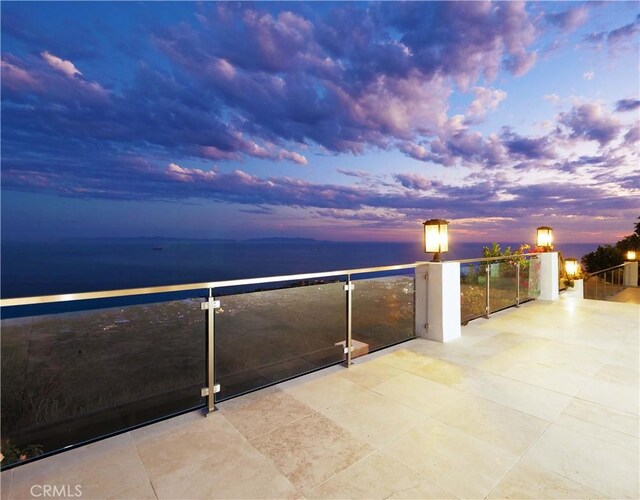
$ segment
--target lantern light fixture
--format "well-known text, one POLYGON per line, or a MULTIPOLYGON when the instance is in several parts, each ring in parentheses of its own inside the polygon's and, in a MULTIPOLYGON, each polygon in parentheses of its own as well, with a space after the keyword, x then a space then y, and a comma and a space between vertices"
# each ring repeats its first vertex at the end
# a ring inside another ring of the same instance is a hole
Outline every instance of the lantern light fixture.
POLYGON ((580 268, 577 259, 573 258, 568 258, 564 260, 565 268, 566 271, 569 278, 574 278, 579 274, 579 270, 580 268))
POLYGON ((635 261, 637 257, 636 251, 634 250, 628 250, 626 254, 626 260, 629 261, 635 261))
POLYGON ((542 226, 537 228, 536 246, 544 249, 544 251, 549 251, 553 249, 553 231, 551 227, 546 226, 542 226))
POLYGON ((440 253, 448 251, 448 221, 440 219, 431 219, 423 222, 424 230, 424 244, 426 253, 434 253, 433 262, 440 262, 440 253))

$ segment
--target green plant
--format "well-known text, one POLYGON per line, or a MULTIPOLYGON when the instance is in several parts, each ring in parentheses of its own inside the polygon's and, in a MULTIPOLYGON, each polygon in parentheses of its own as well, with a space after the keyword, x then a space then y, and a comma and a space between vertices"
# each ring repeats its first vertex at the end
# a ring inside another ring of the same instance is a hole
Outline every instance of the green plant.
POLYGON ((636 250, 640 249, 640 222, 634 223, 634 233, 624 237, 613 245, 606 245, 598 246, 596 250, 587 254, 582 257, 582 263, 585 269, 588 273, 592 273, 622 264, 624 261, 624 255, 627 250, 636 250))

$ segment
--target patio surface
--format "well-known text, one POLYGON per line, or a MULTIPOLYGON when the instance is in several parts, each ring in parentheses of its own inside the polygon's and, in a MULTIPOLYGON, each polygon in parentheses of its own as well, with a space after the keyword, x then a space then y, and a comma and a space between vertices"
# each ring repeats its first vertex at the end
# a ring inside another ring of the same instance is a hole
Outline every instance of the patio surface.
POLYGON ((443 344, 417 339, 360 359, 350 369, 338 366, 219 404, 220 411, 207 418, 194 412, 1 473, 2 499, 24 499, 42 493, 43 485, 81 487, 82 498, 176 499, 181 498, 639 498, 639 369, 640 307, 635 304, 572 299, 568 292, 555 302, 536 301, 469 324, 458 341, 443 344))

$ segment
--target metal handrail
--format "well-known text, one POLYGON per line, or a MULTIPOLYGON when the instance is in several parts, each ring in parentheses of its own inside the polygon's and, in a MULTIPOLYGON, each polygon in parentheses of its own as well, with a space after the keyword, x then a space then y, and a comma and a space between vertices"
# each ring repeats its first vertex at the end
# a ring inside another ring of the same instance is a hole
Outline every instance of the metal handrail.
POLYGON ((624 263, 619 265, 610 267, 602 270, 597 271, 593 273, 588 273, 585 279, 587 280, 592 277, 605 272, 616 269, 621 268, 625 266, 625 264, 624 263))
POLYGON ((457 260, 453 262, 458 262, 462 264, 466 263, 483 262, 502 260, 508 260, 518 258, 522 258, 531 257, 543 254, 543 252, 534 252, 536 253, 516 254, 505 256, 489 257, 473 259, 469 259, 457 260))
POLYGON ((209 289, 225 287, 263 284, 284 281, 295 281, 327 277, 340 276, 407 269, 412 269, 426 262, 420 261, 410 264, 396 265, 322 272, 290 275, 276 276, 242 279, 217 281, 176 285, 149 287, 102 291, 86 292, 30 297, 24 297, 0 299, 0 307, 20 306, 73 301, 146 295, 173 292, 180 292, 199 289, 209 289))

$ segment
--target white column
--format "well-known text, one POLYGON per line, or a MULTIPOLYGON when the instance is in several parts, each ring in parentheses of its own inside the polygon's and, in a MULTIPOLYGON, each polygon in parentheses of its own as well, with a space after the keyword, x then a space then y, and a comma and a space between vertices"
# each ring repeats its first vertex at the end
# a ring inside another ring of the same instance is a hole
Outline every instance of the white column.
POLYGON ((638 286, 638 261, 628 261, 623 264, 625 265, 624 270, 624 286, 638 286))
POLYGON ((456 262, 432 262, 421 265, 416 268, 415 304, 416 336, 440 342, 446 342, 461 337, 460 269, 460 264, 456 262))
POLYGON ((567 288, 566 293, 568 293, 570 297, 577 299, 584 299, 584 283, 583 279, 574 279, 574 284, 573 288, 567 288))
POLYGON ((558 256, 558 252, 546 252, 538 255, 541 264, 540 269, 540 300, 556 300, 559 296, 559 277, 558 256))

